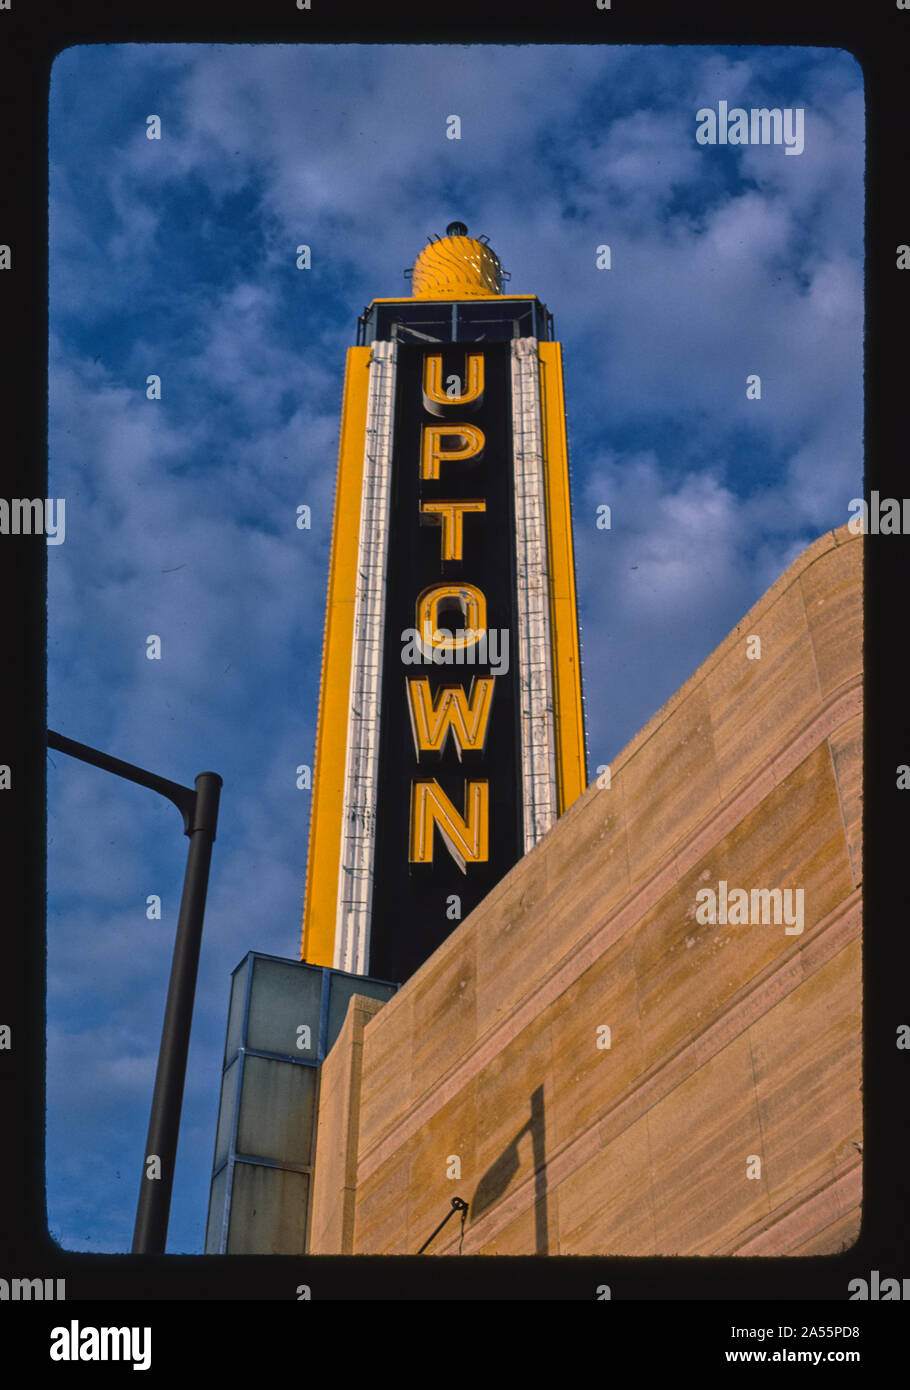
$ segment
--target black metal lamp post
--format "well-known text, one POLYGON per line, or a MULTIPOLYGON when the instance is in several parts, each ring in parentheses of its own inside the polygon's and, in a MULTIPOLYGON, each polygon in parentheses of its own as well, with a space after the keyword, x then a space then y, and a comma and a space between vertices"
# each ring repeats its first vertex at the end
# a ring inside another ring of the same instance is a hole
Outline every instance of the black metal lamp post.
POLYGON ((214 772, 202 772, 195 778, 195 791, 48 730, 47 746, 151 789, 173 801, 182 814, 185 833, 190 840, 174 948, 143 1167, 132 1249, 133 1254, 163 1254, 165 1250, 188 1052, 212 846, 215 838, 222 778, 214 772), (149 1176, 152 1160, 157 1158, 160 1175, 149 1176))

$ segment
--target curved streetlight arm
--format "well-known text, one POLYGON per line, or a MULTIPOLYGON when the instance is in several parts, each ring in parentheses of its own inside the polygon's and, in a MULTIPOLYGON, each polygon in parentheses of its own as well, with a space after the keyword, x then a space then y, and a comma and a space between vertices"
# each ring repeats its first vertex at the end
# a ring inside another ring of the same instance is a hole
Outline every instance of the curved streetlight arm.
POLYGON ((193 830, 193 814, 197 796, 194 790, 54 732, 48 729, 47 734, 48 747, 70 755, 155 791, 172 801, 181 813, 184 824, 184 833, 189 836, 193 830))
POLYGON ((222 778, 214 772, 202 772, 195 778, 195 791, 107 754, 48 730, 47 746, 150 789, 170 799, 182 813, 185 834, 190 838, 161 1038, 132 1247, 133 1254, 161 1254, 165 1251, 197 974, 212 847, 215 840, 222 778))

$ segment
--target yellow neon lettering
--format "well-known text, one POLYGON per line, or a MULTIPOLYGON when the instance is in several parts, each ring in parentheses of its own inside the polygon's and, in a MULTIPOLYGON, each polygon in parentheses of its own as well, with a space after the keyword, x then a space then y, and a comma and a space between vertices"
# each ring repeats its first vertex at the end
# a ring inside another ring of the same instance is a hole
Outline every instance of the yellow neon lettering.
POLYGON ((485 862, 489 859, 489 784, 485 781, 467 781, 465 789, 465 817, 458 812, 435 778, 430 781, 419 781, 412 784, 410 819, 410 840, 409 861, 415 863, 433 863, 433 826, 438 826, 446 846, 461 871, 466 874, 466 863, 485 862))
POLYGON ((422 430, 421 461, 421 479, 439 479, 441 462, 462 461, 472 458, 479 458, 483 452, 485 437, 482 430, 475 426, 461 422, 457 424, 423 425, 422 430), (460 445, 449 449, 443 449, 442 440, 448 436, 453 436, 461 441, 460 445))
POLYGON ((463 559, 463 514, 468 513, 478 513, 486 511, 486 505, 484 500, 456 501, 425 501, 420 505, 421 519, 425 518, 427 524, 440 525, 442 530, 441 547, 441 558, 445 561, 463 559))
POLYGON ((475 410, 482 402, 484 390, 484 358, 482 354, 467 353, 465 367, 467 382, 464 392, 458 395, 449 395, 443 386, 442 375, 442 354, 428 354, 424 359, 423 390, 423 405, 428 412, 435 415, 443 414, 440 407, 467 406, 471 404, 475 410))
POLYGON ((419 594, 416 606, 416 625, 422 644, 445 651, 463 650, 478 643, 487 628, 486 601, 483 592, 475 586, 464 582, 435 585, 419 594), (444 613, 459 609, 463 619, 463 631, 455 630, 443 637, 438 630, 446 627, 444 613))
POLYGON ((410 679, 406 682, 414 743, 418 758, 422 752, 441 753, 450 729, 459 759, 465 749, 480 752, 484 750, 495 681, 494 677, 473 678, 469 694, 461 685, 442 686, 433 696, 428 678, 410 679))

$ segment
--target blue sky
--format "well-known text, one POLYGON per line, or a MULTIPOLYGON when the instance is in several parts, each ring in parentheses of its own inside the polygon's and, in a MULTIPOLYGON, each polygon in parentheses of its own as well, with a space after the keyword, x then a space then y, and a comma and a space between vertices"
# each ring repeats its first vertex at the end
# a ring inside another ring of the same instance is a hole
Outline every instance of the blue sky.
MULTIPOLYGON (((296 766, 312 762, 344 360, 360 311, 373 297, 409 294, 402 270, 455 217, 491 239, 518 293, 536 293, 550 308, 564 353, 590 773, 620 750, 810 541, 848 519, 848 501, 862 492, 863 83, 859 64, 839 50, 802 48, 98 45, 67 49, 54 63, 50 99, 50 495, 67 499, 65 543, 48 547, 48 726, 190 786, 200 770, 218 770, 225 783, 209 893, 168 1250, 202 1251, 230 973, 248 949, 297 956, 311 793, 296 789, 296 766), (732 105, 805 108, 805 149, 697 145, 695 112, 722 99, 732 105), (446 116, 461 115, 462 140, 446 140, 446 116), (746 377, 760 374, 762 400, 746 400, 746 377), (599 504, 611 505, 613 530, 596 529, 599 504), (161 636, 162 660, 145 659, 148 635, 161 636), (598 245, 612 247, 612 270, 595 268, 598 245), (162 400, 146 399, 146 377, 161 376, 162 400), (296 269, 298 244, 312 247, 312 269, 296 269), (146 139, 148 115, 161 116, 162 139, 146 139), (296 529, 299 504, 311 506, 312 529, 296 529)), ((48 1209, 51 1234, 68 1249, 129 1250, 185 855, 179 813, 156 795, 52 752, 48 762, 48 1209), (147 895, 161 895, 162 920, 146 920, 147 895)))

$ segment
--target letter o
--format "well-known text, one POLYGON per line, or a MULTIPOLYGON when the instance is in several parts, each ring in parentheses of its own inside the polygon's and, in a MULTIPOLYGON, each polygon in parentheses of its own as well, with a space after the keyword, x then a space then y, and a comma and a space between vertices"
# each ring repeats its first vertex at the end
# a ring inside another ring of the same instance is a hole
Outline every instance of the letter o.
POLYGON ((476 586, 463 582, 436 585, 426 589, 418 596, 416 607, 416 624, 422 646, 449 651, 462 650, 477 643, 485 632, 487 624, 486 601, 483 592, 476 586), (435 640, 438 629, 447 625, 440 618, 440 608, 444 603, 450 612, 454 606, 459 607, 463 616, 464 632, 460 634, 456 631, 452 636, 435 640))

